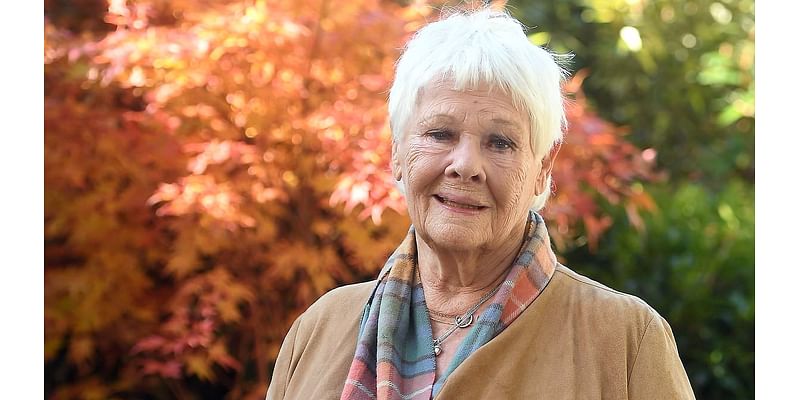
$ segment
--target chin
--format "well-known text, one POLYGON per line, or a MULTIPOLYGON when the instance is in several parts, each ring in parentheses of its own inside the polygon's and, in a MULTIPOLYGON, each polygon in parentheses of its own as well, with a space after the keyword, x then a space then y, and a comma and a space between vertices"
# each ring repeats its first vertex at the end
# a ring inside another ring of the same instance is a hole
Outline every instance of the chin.
POLYGON ((432 243, 428 244, 434 248, 445 249, 455 251, 469 251, 481 248, 485 245, 485 238, 486 228, 456 223, 450 223, 442 221, 437 221, 426 227, 427 235, 432 243))

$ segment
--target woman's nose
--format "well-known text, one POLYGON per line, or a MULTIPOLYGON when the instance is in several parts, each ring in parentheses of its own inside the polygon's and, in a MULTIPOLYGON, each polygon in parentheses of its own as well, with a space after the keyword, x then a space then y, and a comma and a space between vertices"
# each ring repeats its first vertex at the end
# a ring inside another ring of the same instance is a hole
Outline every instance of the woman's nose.
POLYGON ((451 157, 449 165, 445 168, 445 176, 461 180, 463 182, 473 181, 474 182, 482 182, 486 179, 481 152, 480 141, 474 138, 468 137, 467 135, 463 135, 451 153, 451 157))

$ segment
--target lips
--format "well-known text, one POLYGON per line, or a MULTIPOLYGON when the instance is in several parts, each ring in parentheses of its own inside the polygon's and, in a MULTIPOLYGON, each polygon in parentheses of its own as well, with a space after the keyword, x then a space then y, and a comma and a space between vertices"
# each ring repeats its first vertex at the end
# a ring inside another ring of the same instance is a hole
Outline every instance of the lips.
POLYGON ((433 196, 438 201, 446 206, 463 209, 470 210, 481 210, 487 208, 487 207, 480 204, 480 202, 464 198, 453 196, 438 195, 438 194, 433 196))

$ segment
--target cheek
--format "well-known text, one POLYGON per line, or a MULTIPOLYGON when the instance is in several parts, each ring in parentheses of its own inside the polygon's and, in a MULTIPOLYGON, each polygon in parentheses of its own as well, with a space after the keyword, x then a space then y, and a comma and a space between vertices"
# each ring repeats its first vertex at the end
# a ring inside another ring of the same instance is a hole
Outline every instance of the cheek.
POLYGON ((427 147, 411 145, 409 148, 405 159, 407 182, 408 187, 415 195, 420 193, 415 193, 431 184, 438 174, 439 169, 439 165, 441 151, 427 147))
POLYGON ((499 154, 490 154, 488 157, 490 164, 496 168, 507 171, 510 170, 522 169, 519 166, 521 162, 513 156, 506 154, 501 153, 499 154))
POLYGON ((532 200, 535 176, 531 175, 530 165, 522 165, 510 163, 508 165, 498 166, 497 171, 498 180, 492 189, 496 197, 497 201, 501 204, 501 208, 508 210, 524 210, 526 213, 529 205, 532 200))

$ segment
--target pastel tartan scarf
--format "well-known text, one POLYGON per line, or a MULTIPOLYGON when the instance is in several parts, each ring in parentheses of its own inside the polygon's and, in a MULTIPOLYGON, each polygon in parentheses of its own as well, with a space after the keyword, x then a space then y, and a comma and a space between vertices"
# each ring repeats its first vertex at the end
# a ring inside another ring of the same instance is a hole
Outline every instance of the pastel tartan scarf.
POLYGON ((355 355, 341 396, 341 400, 381 399, 428 400, 437 395, 451 373, 472 353, 506 328, 534 301, 552 277, 556 263, 544 222, 538 214, 530 211, 523 246, 490 304, 480 315, 460 345, 445 374, 435 379, 436 359, 434 354, 432 329, 421 283, 416 277, 417 258, 415 232, 412 225, 406 238, 387 261, 379 275, 376 287, 364 310, 355 355))

